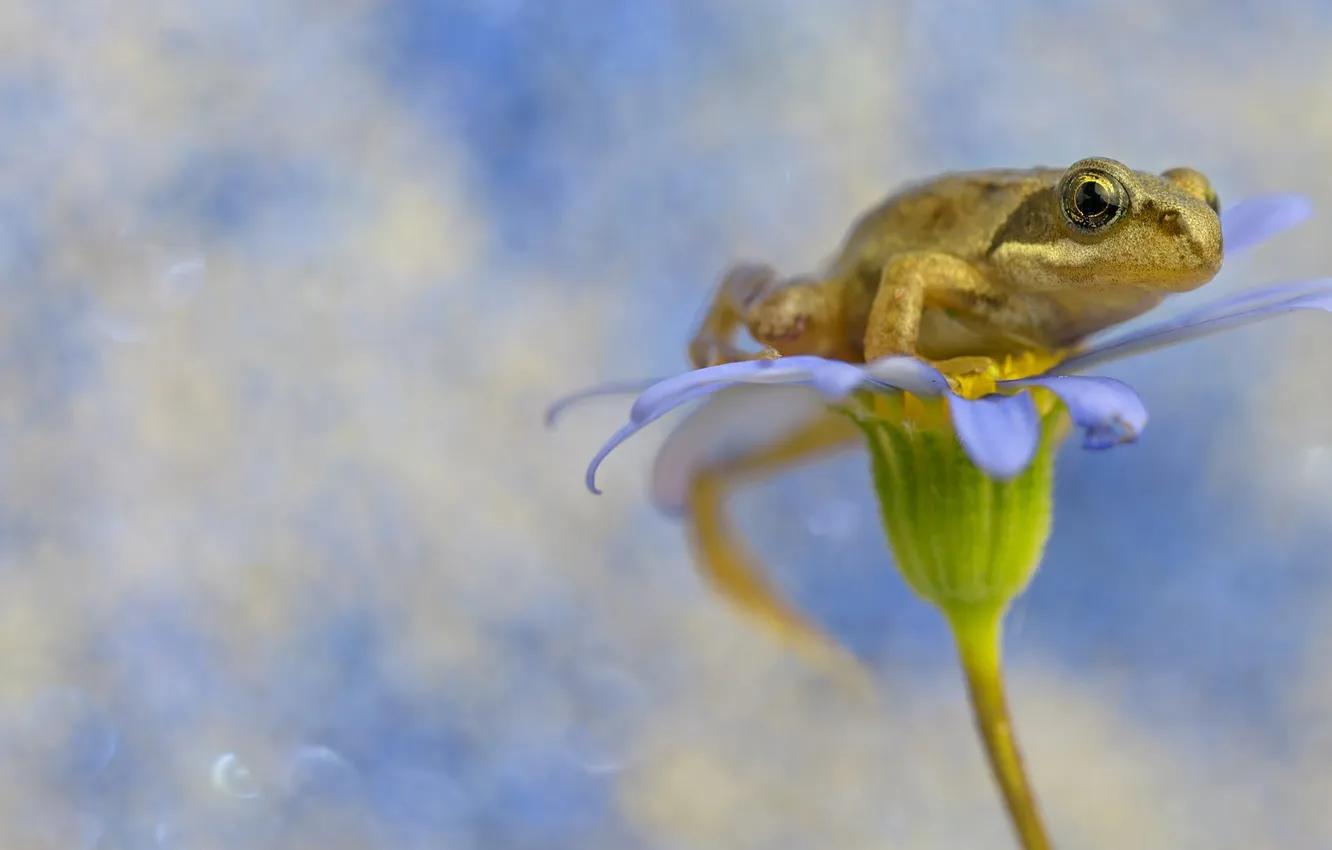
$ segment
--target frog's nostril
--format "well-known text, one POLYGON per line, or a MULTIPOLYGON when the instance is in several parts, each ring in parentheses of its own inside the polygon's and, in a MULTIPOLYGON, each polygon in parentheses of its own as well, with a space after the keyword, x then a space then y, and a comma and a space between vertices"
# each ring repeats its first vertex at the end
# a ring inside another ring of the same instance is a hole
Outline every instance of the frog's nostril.
POLYGON ((1173 236, 1180 236, 1185 234, 1186 230, 1179 211, 1169 210, 1162 213, 1159 220, 1162 231, 1168 235, 1173 236))

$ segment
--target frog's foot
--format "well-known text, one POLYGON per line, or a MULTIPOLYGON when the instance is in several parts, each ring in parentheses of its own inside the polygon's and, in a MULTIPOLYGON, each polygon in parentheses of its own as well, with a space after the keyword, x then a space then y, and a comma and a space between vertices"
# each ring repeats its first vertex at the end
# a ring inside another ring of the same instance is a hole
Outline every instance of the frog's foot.
POLYGON ((793 306, 790 298, 775 298, 770 301, 760 305, 747 316, 747 324, 752 336, 772 344, 796 342, 805 334, 811 323, 810 315, 793 306))
POLYGON ((745 319, 750 334, 759 343, 779 351, 784 355, 813 355, 830 358, 853 359, 844 325, 838 289, 828 282, 808 279, 798 279, 786 283, 765 296, 748 310, 745 319))
POLYGON ((738 328, 745 323, 750 308, 779 286, 779 278, 776 270, 769 266, 758 264, 741 264, 733 267, 726 273, 698 330, 689 345, 689 357, 695 368, 753 359, 760 359, 778 356, 776 349, 767 348, 757 354, 744 351, 736 347, 732 341, 738 328))

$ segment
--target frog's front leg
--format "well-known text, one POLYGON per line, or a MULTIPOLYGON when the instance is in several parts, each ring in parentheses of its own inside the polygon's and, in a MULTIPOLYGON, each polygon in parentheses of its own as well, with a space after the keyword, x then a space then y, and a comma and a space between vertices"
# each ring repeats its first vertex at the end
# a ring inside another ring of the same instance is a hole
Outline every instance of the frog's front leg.
POLYGON ((955 300, 958 295, 985 296, 992 288, 980 271, 966 261, 948 254, 924 252, 911 252, 897 255, 883 268, 879 284, 866 325, 864 343, 864 357, 867 362, 889 355, 915 356, 923 311, 927 305, 943 305, 955 300))

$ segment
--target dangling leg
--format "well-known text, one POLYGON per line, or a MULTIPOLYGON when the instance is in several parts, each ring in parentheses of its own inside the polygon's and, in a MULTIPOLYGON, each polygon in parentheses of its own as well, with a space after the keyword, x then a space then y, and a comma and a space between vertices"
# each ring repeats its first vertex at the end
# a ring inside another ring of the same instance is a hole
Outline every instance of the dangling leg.
POLYGON ((870 683, 857 661, 776 594, 762 576, 762 571, 753 554, 735 535, 726 511, 725 500, 737 485, 767 478, 785 469, 855 447, 863 436, 853 423, 843 415, 827 412, 757 449, 739 457, 697 470, 689 481, 685 509, 685 521, 699 570, 724 598, 755 619, 789 645, 823 667, 850 678, 862 687, 870 683))

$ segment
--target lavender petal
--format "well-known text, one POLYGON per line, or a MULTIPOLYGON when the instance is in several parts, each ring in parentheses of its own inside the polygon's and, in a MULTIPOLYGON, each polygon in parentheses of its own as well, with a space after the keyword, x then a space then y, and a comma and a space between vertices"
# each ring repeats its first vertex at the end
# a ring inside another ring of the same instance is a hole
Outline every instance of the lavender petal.
POLYGON ((588 490, 595 495, 602 494, 596 484, 596 475, 600 466, 612 451, 642 429, 677 407, 702 396, 717 392, 726 387, 719 385, 703 385, 692 388, 692 392, 678 394, 671 405, 661 407, 638 419, 632 419, 613 434, 595 455, 587 468, 585 475, 585 483, 588 490))
POLYGON ((1266 195, 1244 199, 1232 207, 1223 210, 1220 215, 1225 255, 1229 258, 1271 238, 1281 232, 1299 225, 1312 215, 1313 209, 1312 203, 1305 197, 1297 195, 1266 195))
POLYGON ((589 387, 562 397, 551 404, 547 409, 544 420, 547 427, 553 427, 561 415, 569 408, 592 398, 613 395, 640 394, 648 388, 661 381, 660 378, 612 382, 589 387))
POLYGON ((939 396, 947 392, 949 388, 948 382, 938 370, 926 363, 913 357, 899 356, 891 356, 878 359, 863 366, 864 372, 878 385, 899 389, 918 396, 927 397, 939 396))
POLYGON ((811 368, 830 361, 812 357, 789 357, 770 360, 753 360, 730 363, 688 371, 661 381, 644 391, 631 410, 631 419, 638 420, 649 416, 660 407, 673 408, 680 404, 676 396, 685 395, 697 397, 696 389, 705 386, 715 387, 713 391, 731 385, 742 383, 768 383, 787 384, 808 382, 811 378, 811 368))
POLYGON ((1020 474, 1030 463, 1038 447, 1040 438, 1040 417, 1030 393, 1022 392, 1011 396, 994 394, 973 401, 954 395, 948 401, 954 427, 961 445, 974 464, 993 478, 1004 480, 1020 474))
POLYGON ((1084 430, 1084 448, 1098 450, 1134 440, 1146 426, 1148 419, 1146 407, 1133 389, 1121 381, 1104 377, 1058 376, 1004 382, 1003 386, 1019 387, 1032 386, 1044 387, 1054 393, 1063 401, 1074 423, 1084 430))
POLYGON ((1263 304, 1256 293, 1246 294, 1229 303, 1224 302, 1206 310, 1195 311, 1192 315, 1150 326, 1098 344, 1058 365, 1050 374, 1055 375, 1069 374, 1117 360, 1253 323, 1284 313, 1305 310, 1332 311, 1332 278, 1293 285, 1301 294, 1263 304))

